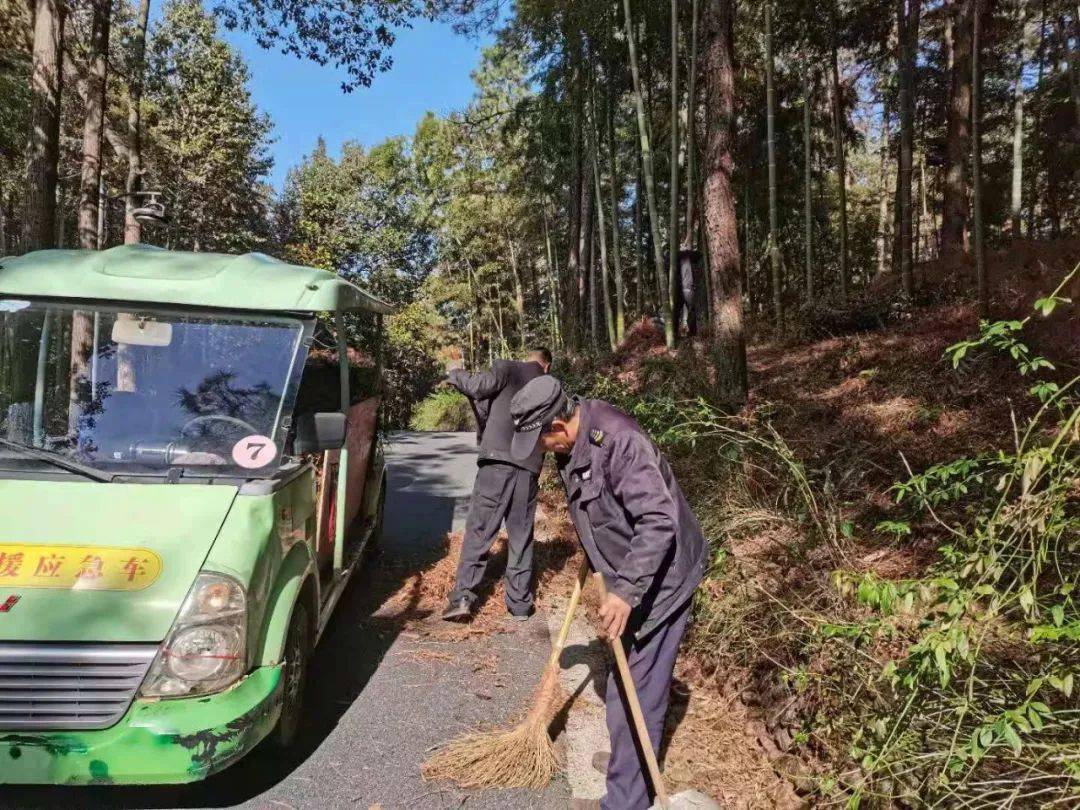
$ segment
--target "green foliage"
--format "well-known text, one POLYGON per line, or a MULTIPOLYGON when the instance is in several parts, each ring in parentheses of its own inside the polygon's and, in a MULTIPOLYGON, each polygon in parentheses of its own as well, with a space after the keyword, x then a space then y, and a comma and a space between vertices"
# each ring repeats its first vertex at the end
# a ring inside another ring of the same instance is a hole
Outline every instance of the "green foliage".
POLYGON ((457 432, 475 430, 475 424, 471 407, 467 398, 455 390, 438 390, 429 395, 417 405, 413 412, 409 428, 419 431, 453 431, 457 432))
MULTIPOLYGON (((882 582, 870 575, 837 574, 841 595, 856 593, 859 602, 887 616, 900 604, 909 612, 915 607, 920 617, 905 654, 888 662, 880 674, 897 694, 900 710, 880 715, 888 732, 864 744, 863 772, 875 785, 905 783, 920 796, 943 804, 1024 802, 1038 794, 1042 801, 1076 799, 1076 763, 1080 761, 1080 707, 1072 696, 1074 675, 1080 656, 1080 614, 1072 596, 1080 575, 1080 454, 1078 377, 1059 385, 1040 381, 1033 390, 1041 405, 1026 424, 1017 426, 1015 448, 987 457, 960 459, 914 474, 894 487, 897 501, 931 517, 947 530, 951 540, 940 548, 941 559, 927 578, 914 582, 882 582), (937 512, 948 507, 956 517, 948 523, 937 512)), ((1055 368, 1050 362, 1033 354, 1021 339, 1029 319, 981 324, 979 337, 950 347, 947 354, 957 366, 972 352, 996 352, 1012 358, 1021 376, 1055 368)), ((1043 318, 1066 300, 1057 294, 1078 271, 1073 271, 1050 297, 1035 303, 1043 318)), ((882 528, 910 527, 909 521, 894 521, 882 528)))
POLYGON ((340 160, 335 161, 328 155, 325 143, 320 139, 313 154, 289 172, 281 201, 277 207, 278 239, 286 258, 297 263, 324 268, 351 278, 394 305, 410 302, 435 264, 428 208, 407 140, 394 137, 368 150, 355 143, 344 143, 340 160))
POLYGON ((219 38, 214 19, 204 9, 200 0, 171 0, 164 6, 162 19, 151 31, 147 53, 147 78, 144 100, 147 130, 146 163, 153 168, 143 187, 165 190, 170 220, 167 229, 146 229, 145 238, 174 248, 241 252, 266 245, 269 236, 268 219, 269 189, 263 184, 273 162, 268 153, 272 124, 256 107, 248 87, 251 76, 245 62, 232 47, 219 38))
MULTIPOLYGON (((3 6, 0 12, 0 206, 19 188, 20 157, 26 144, 26 134, 29 121, 30 97, 29 85, 30 63, 27 47, 28 9, 25 3, 16 6, 11 0, 2 0, 3 4, 11 2, 11 7, 3 6)), ((0 233, 0 245, 6 245, 4 235, 0 233)))
POLYGON ((415 344, 391 342, 387 343, 387 355, 384 373, 385 396, 383 402, 383 416, 389 428, 400 429, 407 426, 415 405, 429 393, 443 376, 443 367, 432 357, 415 344))

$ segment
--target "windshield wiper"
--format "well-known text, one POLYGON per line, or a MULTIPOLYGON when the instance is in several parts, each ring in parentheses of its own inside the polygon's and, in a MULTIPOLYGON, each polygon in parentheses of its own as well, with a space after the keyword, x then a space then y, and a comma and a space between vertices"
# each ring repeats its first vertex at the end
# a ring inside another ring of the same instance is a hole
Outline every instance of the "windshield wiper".
POLYGON ((114 474, 104 472, 92 467, 70 459, 54 451, 32 447, 4 438, 0 436, 0 447, 10 450, 28 458, 34 458, 63 469, 99 481, 109 483, 113 482, 115 478, 114 474))

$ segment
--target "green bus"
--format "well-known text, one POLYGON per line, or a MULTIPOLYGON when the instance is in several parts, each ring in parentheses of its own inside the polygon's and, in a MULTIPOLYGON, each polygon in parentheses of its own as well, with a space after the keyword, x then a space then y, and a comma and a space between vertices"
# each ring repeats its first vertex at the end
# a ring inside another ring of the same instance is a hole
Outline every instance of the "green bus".
POLYGON ((262 742, 288 747, 301 725, 306 663, 369 541, 380 532, 385 482, 379 427, 384 303, 331 272, 288 264, 266 256, 179 252, 130 244, 103 251, 48 250, 0 260, 0 670, 0 784, 160 784, 197 781, 234 763, 262 742))

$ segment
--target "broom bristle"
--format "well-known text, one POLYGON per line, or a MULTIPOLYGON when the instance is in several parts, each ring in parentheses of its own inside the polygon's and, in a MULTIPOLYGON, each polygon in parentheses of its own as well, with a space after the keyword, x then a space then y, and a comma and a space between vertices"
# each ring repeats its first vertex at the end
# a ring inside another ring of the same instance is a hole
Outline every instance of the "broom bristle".
POLYGON ((560 693, 557 677, 557 667, 548 667, 533 697, 531 707, 525 718, 510 730, 495 730, 467 734, 446 744, 421 766, 424 780, 451 780, 466 788, 518 787, 540 789, 546 786, 562 764, 547 731, 560 693))

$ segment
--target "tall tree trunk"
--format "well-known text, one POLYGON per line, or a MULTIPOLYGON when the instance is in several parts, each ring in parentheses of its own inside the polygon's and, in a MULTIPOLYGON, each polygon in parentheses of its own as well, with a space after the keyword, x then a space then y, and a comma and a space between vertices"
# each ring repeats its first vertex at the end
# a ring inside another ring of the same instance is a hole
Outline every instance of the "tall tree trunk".
POLYGON ((1016 53, 1017 64, 1014 84, 1013 117, 1011 203, 1010 207, 1011 235, 1013 239, 1019 239, 1022 235, 1022 200, 1023 178, 1022 157, 1023 153, 1024 97, 1023 74, 1025 60, 1026 18, 1027 0, 1018 0, 1017 11, 1019 32, 1016 53))
POLYGON ((951 38, 952 65, 948 111, 945 164, 943 187, 943 216, 940 242, 943 255, 968 250, 967 233, 969 191, 965 169, 970 151, 971 87, 971 55, 972 11, 975 0, 952 0, 950 11, 952 15, 951 38))
POLYGON ((641 165, 639 155, 638 170, 635 185, 634 214, 634 252, 636 287, 636 303, 635 316, 639 317, 644 313, 645 301, 645 281, 643 275, 642 246, 642 213, 641 196, 643 192, 641 165))
POLYGON ((1067 54, 1070 90, 1074 116, 1073 125, 1077 133, 1080 133, 1080 3, 1074 3, 1071 10, 1072 16, 1072 38, 1078 43, 1072 47, 1068 46, 1069 36, 1063 19, 1061 25, 1061 31, 1067 54))
POLYGON ((891 270, 899 276, 901 260, 901 215, 900 196, 901 176, 899 130, 899 120, 896 141, 896 171, 893 183, 893 204, 891 258, 891 270))
MULTIPOLYGON (((1036 53, 1037 68, 1034 92, 1037 96, 1041 92, 1046 58, 1046 0, 1042 0, 1040 9, 1039 28, 1039 38, 1036 53)), ((1038 162, 1029 174, 1029 192, 1028 221, 1027 233, 1029 238, 1037 238, 1038 234, 1037 225, 1037 212, 1039 208, 1038 162)), ((1033 132, 1042 132, 1042 105, 1035 104, 1034 111, 1033 132)))
POLYGON ((564 341, 571 348, 580 348, 581 326, 578 317, 578 285, 581 268, 581 241, 583 230, 583 200, 585 195, 582 151, 582 105, 580 57, 577 46, 571 46, 572 75, 570 79, 573 113, 571 140, 571 167, 568 202, 569 221, 565 283, 565 302, 563 308, 564 341))
POLYGON ((674 335, 672 319, 672 309, 667 286, 667 273, 664 265, 660 239, 658 210, 654 179, 654 170, 651 143, 645 114, 631 14, 630 0, 623 0, 626 33, 633 84, 633 93, 637 115, 642 162, 642 171, 645 187, 652 244, 653 261, 656 274, 659 298, 665 321, 665 337, 669 347, 674 346, 674 335))
POLYGON ((975 264, 980 317, 989 318, 989 296, 985 265, 982 201, 981 131, 981 88, 982 80, 980 55, 983 8, 982 0, 975 0, 974 5, 972 32, 972 57, 971 61, 972 75, 972 158, 973 220, 975 264))
POLYGON ((469 368, 475 369, 478 362, 477 350, 479 336, 478 331, 481 323, 481 313, 471 265, 466 256, 466 272, 471 313, 471 317, 468 320, 468 334, 469 368))
MULTIPOLYGON (((594 320, 597 314, 596 297, 600 292, 603 299, 601 303, 608 340, 608 346, 613 352, 617 346, 617 340, 614 316, 611 308, 608 266, 607 235, 600 174, 601 170, 601 149, 598 120, 595 97, 595 85, 592 86, 591 103, 592 122, 589 130, 593 156, 593 177, 597 216, 598 221, 597 225, 600 251, 599 268, 602 290, 597 290, 596 278, 594 274, 591 294, 593 302, 592 308, 594 320)), ((598 348, 599 336, 594 333, 594 344, 598 348)), ((614 187, 614 176, 611 183, 614 187)), ((614 148, 610 143, 608 148, 614 148)))
POLYGON ((526 309, 531 311, 536 320, 538 328, 541 322, 542 298, 542 292, 538 266, 539 259, 533 252, 533 247, 529 241, 525 245, 523 281, 525 285, 526 309))
POLYGON ((775 111, 774 62, 772 28, 773 5, 770 1, 765 7, 766 80, 767 129, 768 185, 769 251, 771 274, 773 317, 777 329, 783 332, 783 305, 780 254, 778 245, 777 174, 775 147, 775 111))
POLYGON ((150 4, 150 0, 141 0, 136 17, 136 27, 133 45, 134 49, 128 116, 128 171, 126 183, 124 242, 128 244, 141 242, 141 226, 134 216, 134 211, 138 204, 136 194, 142 190, 142 176, 143 172, 142 155, 141 105, 145 68, 145 46, 150 4))
POLYGON ((558 279, 560 275, 559 269, 556 263, 556 252, 553 246, 551 234, 549 213, 547 204, 545 202, 543 216, 544 234, 550 295, 549 302, 549 313, 551 321, 551 337, 554 348, 561 348, 562 342, 560 324, 561 319, 559 310, 560 286, 558 279))
POLYGON ((583 334, 581 344, 584 345, 584 331, 591 323, 589 317, 588 284, 592 270, 594 252, 594 224, 595 216, 593 208, 595 203, 592 192, 592 185, 589 181, 593 170, 588 157, 584 165, 583 179, 582 228, 579 250, 581 258, 576 283, 578 310, 577 318, 583 334))
POLYGON ((847 189, 846 158, 843 136, 843 111, 838 60, 837 23, 834 5, 832 9, 831 44, 832 101, 833 137, 837 177, 839 216, 839 262, 841 299, 846 301, 848 297, 850 281, 848 246, 847 189))
MULTIPOLYGON (((621 194, 617 158, 617 143, 615 137, 613 103, 611 96, 615 88, 611 86, 606 94, 605 106, 609 162, 612 250, 615 298, 614 320, 616 344, 621 343, 625 332, 625 294, 621 255, 619 201, 621 194)), ((614 73, 609 64, 609 83, 614 73)))
POLYGON ((494 284, 495 296, 493 301, 489 300, 489 308, 493 315, 493 321, 496 327, 499 338, 499 357, 506 357, 509 353, 509 345, 505 333, 501 295, 501 289, 499 284, 494 284))
POLYGON ((888 163, 890 133, 889 128, 889 106, 887 100, 882 105, 881 145, 880 149, 879 190, 877 244, 877 274, 882 276, 887 270, 886 256, 888 249, 889 182, 888 163))
POLYGON ((669 165, 670 173, 669 186, 668 267, 668 284, 669 308, 674 314, 671 324, 665 326, 667 342, 669 347, 673 345, 678 335, 681 317, 681 308, 675 307, 679 296, 679 165, 678 161, 679 147, 678 41, 679 31, 679 0, 671 0, 670 43, 671 53, 670 76, 670 154, 669 165))
POLYGON ((926 161, 924 149, 919 152, 919 178, 918 183, 919 209, 918 223, 916 227, 915 260, 916 266, 925 259, 924 248, 924 240, 927 248, 929 240, 925 235, 926 231, 924 224, 929 218, 929 212, 927 194, 926 161))
MULTIPOLYGON (((588 297, 588 302, 591 345, 594 355, 599 355, 600 347, 599 327, 597 321, 598 299, 597 292, 598 285, 597 280, 598 266, 596 251, 592 250, 589 262, 588 297)), ((601 204, 597 209, 600 213, 603 208, 601 204)), ((603 267, 599 267, 600 272, 603 273, 603 267)), ((594 175, 595 173, 595 162, 594 164, 594 175)))
POLYGON ((66 7, 62 0, 36 0, 35 7, 32 59, 30 124, 26 181, 25 210, 23 221, 23 251, 56 247, 56 207, 60 130, 60 112, 62 89, 62 53, 66 7))
POLYGON ((85 249, 97 249, 98 214, 102 171, 102 149, 104 125, 106 81, 108 65, 109 34, 112 0, 94 0, 92 28, 86 85, 86 107, 83 137, 83 151, 78 221, 79 246, 85 249))
MULTIPOLYGON (((1061 12, 1055 15, 1054 26, 1058 32, 1055 41, 1056 48, 1050 63, 1054 66, 1054 73, 1067 75, 1070 95, 1075 104, 1073 125, 1076 131, 1070 133, 1070 137, 1080 138, 1080 95, 1072 69, 1071 46, 1067 24, 1067 19, 1061 12)), ((1073 210, 1062 186, 1063 182, 1067 182, 1067 175, 1057 167, 1065 167, 1058 156, 1045 162, 1054 169, 1048 170, 1046 186, 1046 211, 1049 221, 1051 238, 1060 238, 1062 234, 1063 215, 1073 210)), ((1067 118, 1068 113, 1062 111, 1067 118)))
POLYGON ((696 85, 697 71, 699 0, 692 0, 691 9, 691 48, 688 73, 686 151, 687 149, 686 202, 687 207, 686 224, 683 246, 690 251, 695 248, 695 229, 697 225, 697 213, 695 208, 698 191, 696 174, 697 130, 697 89, 696 85))
MULTIPOLYGON (((78 238, 80 248, 95 250, 99 248, 98 229, 101 202, 102 166, 102 150, 108 64, 109 32, 111 18, 112 0, 94 0, 91 37, 86 86, 86 107, 83 137, 83 153, 78 218, 78 238)), ((80 404, 85 401, 84 383, 88 383, 88 371, 91 359, 93 335, 93 322, 90 314, 77 310, 72 316, 69 391, 69 430, 76 431, 81 413, 80 404)))
POLYGON ((514 309, 518 320, 520 344, 523 350, 527 340, 527 330, 525 310, 524 288, 522 275, 515 246, 511 236, 507 234, 507 245, 510 262, 514 295, 514 309))
POLYGON ((750 184, 749 176, 743 184, 743 215, 742 220, 744 224, 743 235, 743 245, 741 255, 749 258, 740 263, 740 280, 742 287, 746 292, 748 306, 750 313, 754 314, 758 312, 756 296, 749 269, 751 252, 751 234, 750 227, 751 223, 750 184))
POLYGON ((803 85, 804 94, 803 109, 804 208, 805 283, 806 305, 812 307, 814 302, 813 256, 812 235, 812 178, 811 155, 811 100, 812 76, 808 64, 804 70, 803 85))
POLYGON ((712 308, 712 355, 718 391, 735 405, 744 402, 747 395, 747 374, 738 232, 732 182, 733 160, 732 151, 735 104, 734 23, 734 0, 708 0, 703 21, 704 35, 705 72, 708 77, 706 95, 707 138, 703 158, 705 239, 710 258, 712 308))
POLYGON ((900 220, 900 266, 903 291, 908 298, 914 295, 914 279, 912 261, 912 206, 911 193, 913 146, 913 75, 916 58, 921 0, 897 0, 898 26, 901 33, 900 99, 899 104, 901 116, 900 137, 900 173, 899 196, 900 220))

